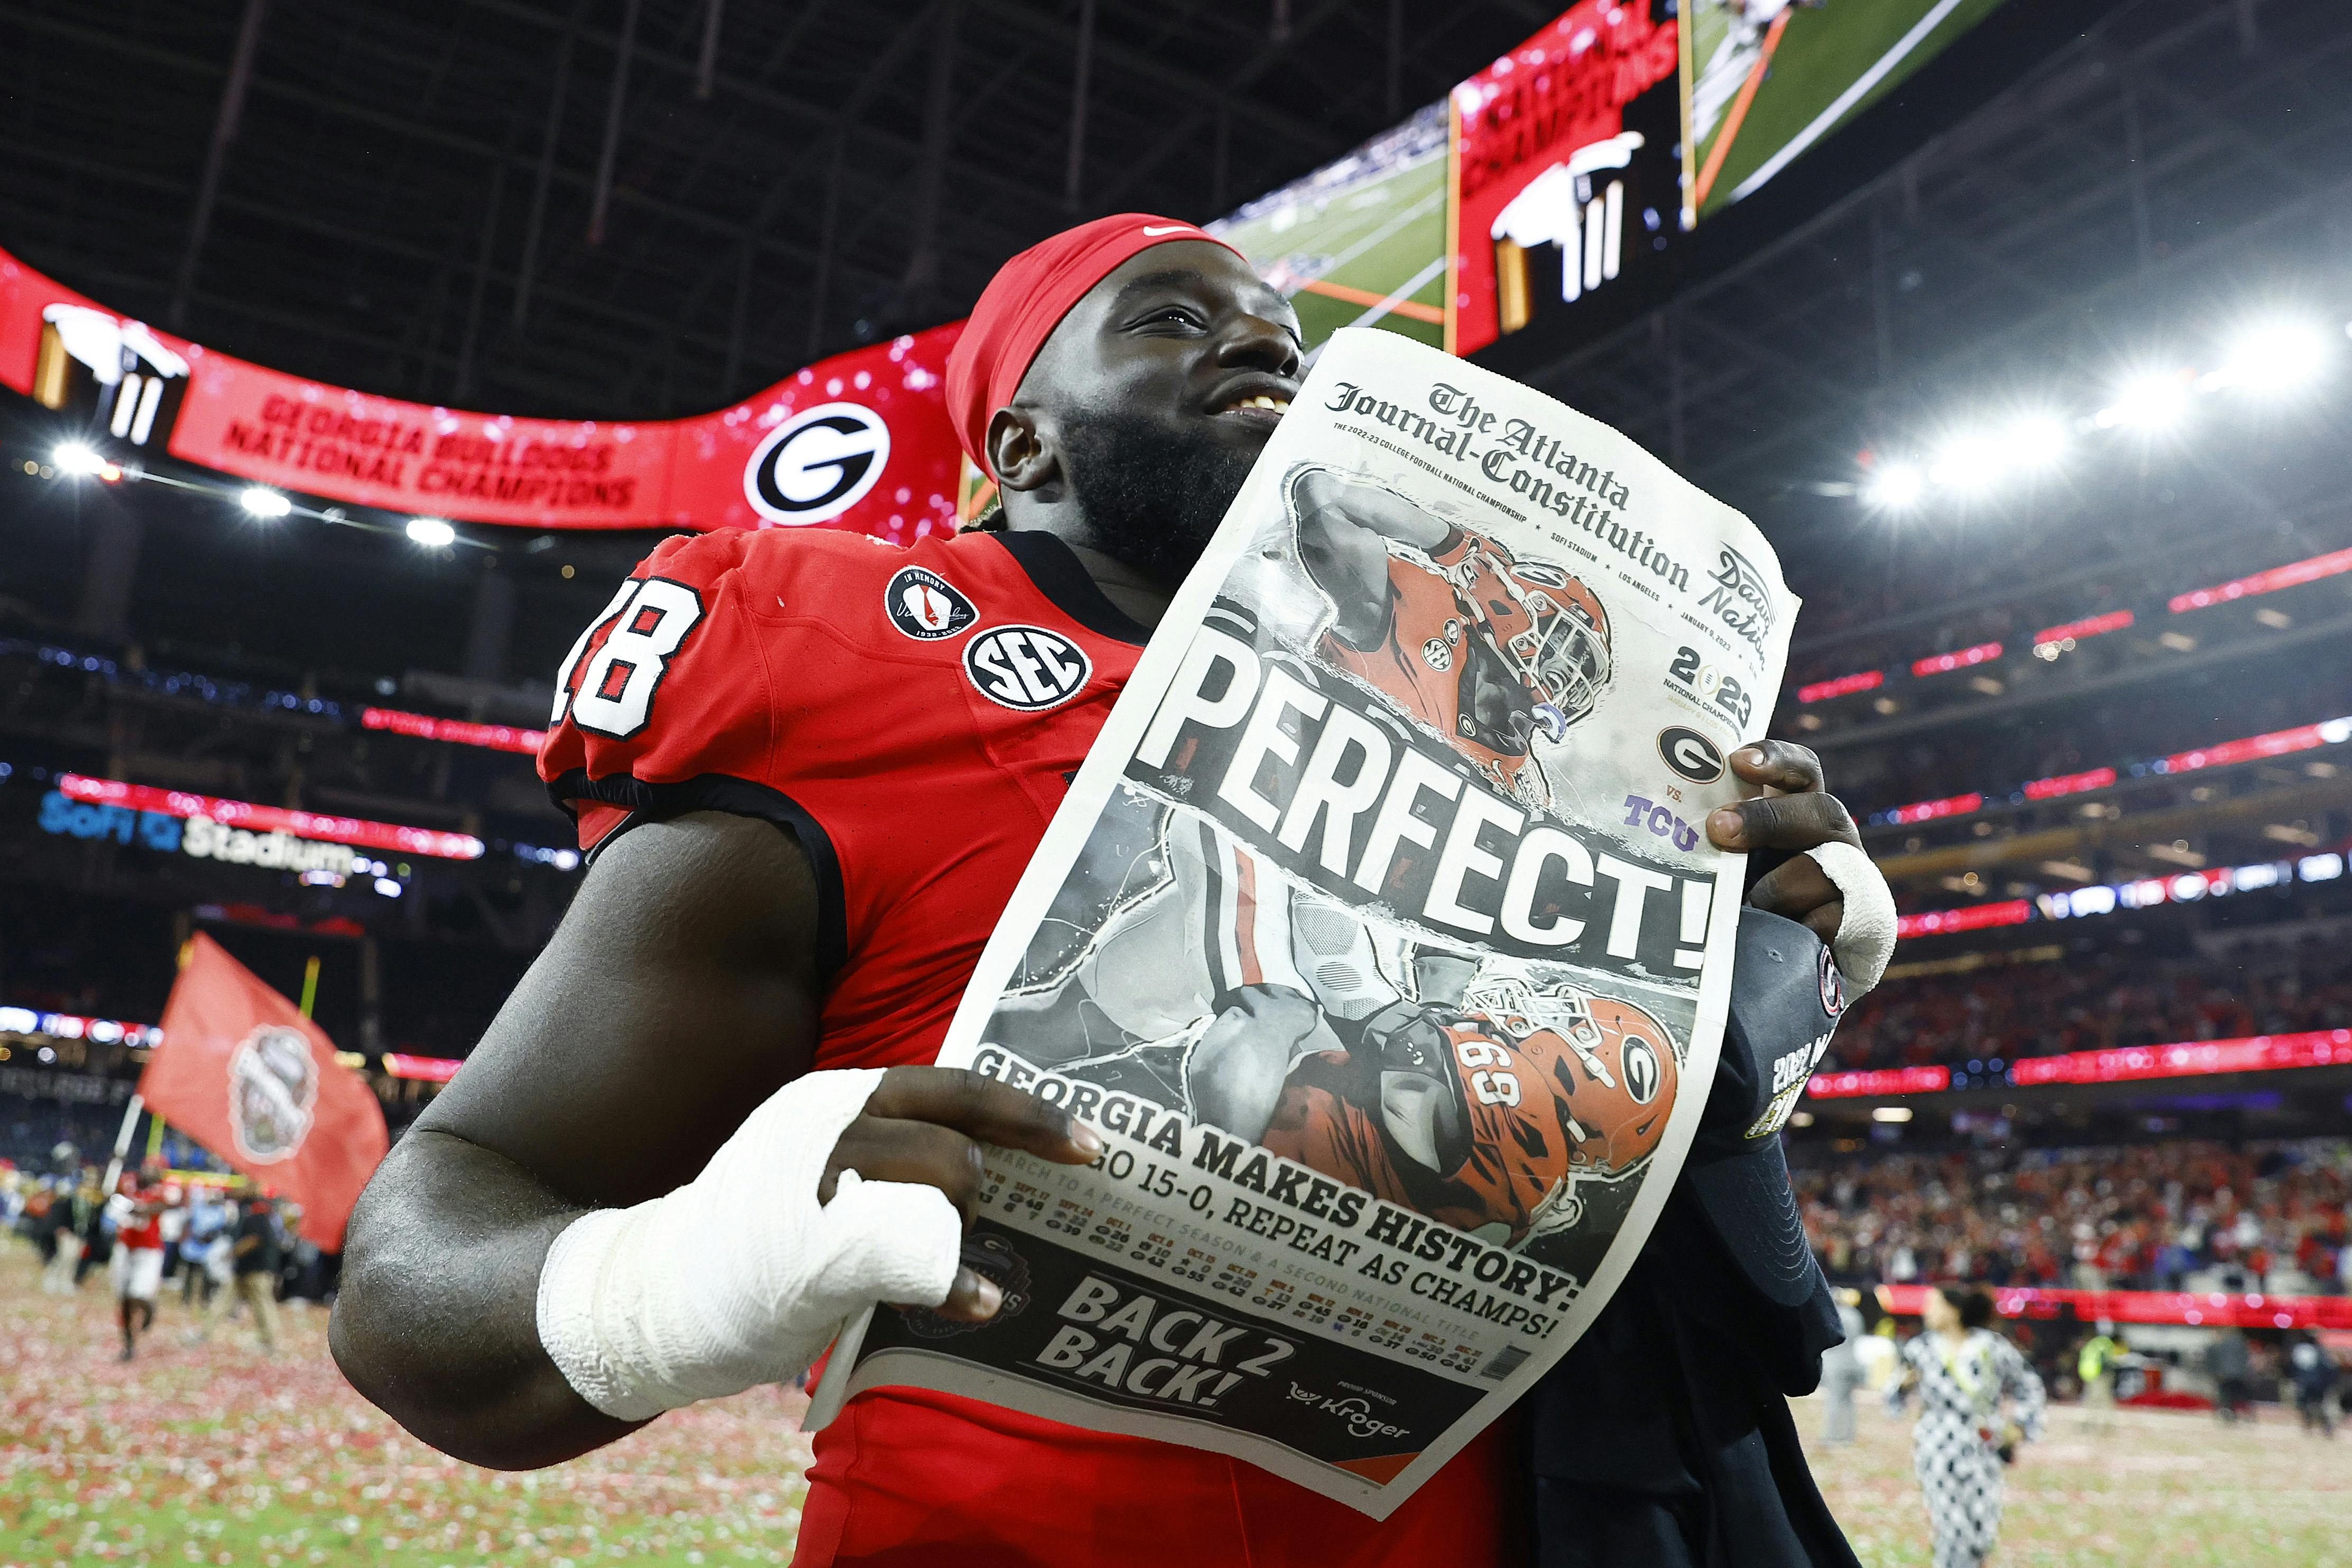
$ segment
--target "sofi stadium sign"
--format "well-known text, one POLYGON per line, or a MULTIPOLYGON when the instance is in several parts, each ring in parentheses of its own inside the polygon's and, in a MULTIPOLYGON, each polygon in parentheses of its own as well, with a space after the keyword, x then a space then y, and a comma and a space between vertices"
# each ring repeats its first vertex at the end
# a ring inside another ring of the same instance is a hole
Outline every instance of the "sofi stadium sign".
POLYGON ((354 848, 450 859, 478 859, 486 847, 473 836, 272 806, 66 773, 58 776, 57 788, 43 803, 43 828, 82 837, 110 837, 163 850, 179 849, 197 858, 296 870, 354 868, 354 848))
POLYGON ((0 384, 83 422, 119 453, 155 453, 285 489, 387 510, 539 528, 718 528, 827 525, 905 541, 953 526, 962 461, 943 406, 943 367, 960 322, 822 361, 735 406, 688 419, 637 423, 532 419, 419 405, 306 380, 252 363, 117 315, 0 251, 0 384))

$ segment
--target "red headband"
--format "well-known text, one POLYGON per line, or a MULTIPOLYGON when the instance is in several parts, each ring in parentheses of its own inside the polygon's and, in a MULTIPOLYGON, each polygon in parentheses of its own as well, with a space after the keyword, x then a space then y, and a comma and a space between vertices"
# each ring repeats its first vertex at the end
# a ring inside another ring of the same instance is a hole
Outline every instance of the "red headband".
POLYGON ((1012 403, 1029 367, 1061 321, 1097 284, 1137 253, 1154 246, 1185 239, 1226 244, 1192 224, 1144 214, 1121 214, 1097 219, 1060 233, 1023 252, 1005 263, 982 292, 949 358, 944 395, 963 450, 985 474, 993 475, 985 454, 986 430, 993 412, 1012 403))

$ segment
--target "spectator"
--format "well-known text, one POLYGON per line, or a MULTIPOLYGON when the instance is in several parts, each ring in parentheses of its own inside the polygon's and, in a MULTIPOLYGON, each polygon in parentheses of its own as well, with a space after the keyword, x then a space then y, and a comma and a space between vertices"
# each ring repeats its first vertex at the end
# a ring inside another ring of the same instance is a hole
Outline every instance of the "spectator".
POLYGON ((2069 1052, 2352 1026, 2352 963, 2336 944, 2308 937, 2232 960, 2176 955, 2071 954, 2064 962, 1999 965, 1959 973, 1890 978, 1868 995, 1842 1021, 1824 1070, 2002 1062, 2069 1052))
POLYGON ((2092 1282, 2114 1289, 2182 1289, 2192 1275, 2213 1276, 2197 1287, 2314 1295, 2340 1290, 2348 1208, 2352 1208, 2352 1150, 2332 1140, 2253 1144, 2235 1149, 2205 1141, 2182 1142, 2120 1149, 2002 1151, 1894 1156, 1794 1173, 1808 1226, 1826 1270, 1840 1283, 1881 1277, 1895 1284, 1943 1277, 1993 1286, 2057 1287, 2092 1282), (2316 1275, 2299 1271, 2312 1263, 2327 1266, 2316 1275))
POLYGON ((2335 1434, 2335 1421, 2330 1401, 2337 1381, 2338 1370, 2333 1358, 2320 1344, 2306 1339, 2294 1344, 2290 1356, 2295 1403, 2303 1430, 2332 1438, 2335 1434))

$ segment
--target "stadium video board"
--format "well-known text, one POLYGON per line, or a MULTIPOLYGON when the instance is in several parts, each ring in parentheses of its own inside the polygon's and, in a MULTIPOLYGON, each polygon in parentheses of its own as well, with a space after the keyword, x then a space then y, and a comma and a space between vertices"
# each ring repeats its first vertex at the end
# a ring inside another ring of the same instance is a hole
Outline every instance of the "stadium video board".
POLYGON ((1685 223, 1686 227, 1753 194, 1822 140, 1842 129, 2004 4, 2006 0, 1685 0, 1689 14, 1684 33, 1685 223))
POLYGON ((1604 323, 1659 300, 1674 282, 1664 260, 1680 237, 1755 192, 1891 92, 2006 0, 1582 0, 1448 95, 1343 157, 1206 226, 1236 246, 1294 303, 1311 345, 1344 325, 1376 325, 1467 355, 1538 321, 1604 323))

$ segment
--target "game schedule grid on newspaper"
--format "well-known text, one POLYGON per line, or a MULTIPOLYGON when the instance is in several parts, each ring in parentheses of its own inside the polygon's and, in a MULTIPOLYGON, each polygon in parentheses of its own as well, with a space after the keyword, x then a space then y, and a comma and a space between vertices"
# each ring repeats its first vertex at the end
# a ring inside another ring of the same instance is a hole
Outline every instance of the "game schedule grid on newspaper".
POLYGON ((820 1426, 858 1388, 929 1386, 1071 1423, 1227 1453, 1381 1518, 1550 1367, 1597 1315, 1650 1232, 1697 1124, 1726 1018, 1742 859, 1712 849, 1699 825, 1740 792, 1725 756, 1763 731, 1796 606, 1759 532, 1620 435, 1517 384, 1396 335, 1355 329, 1334 336, 1146 650, 982 955, 940 1058, 1036 1091, 1097 1127, 1108 1148, 1086 1169, 992 1150, 965 1259, 1003 1289, 1003 1307, 983 1325, 883 1307, 844 1331, 812 1414, 820 1426))

